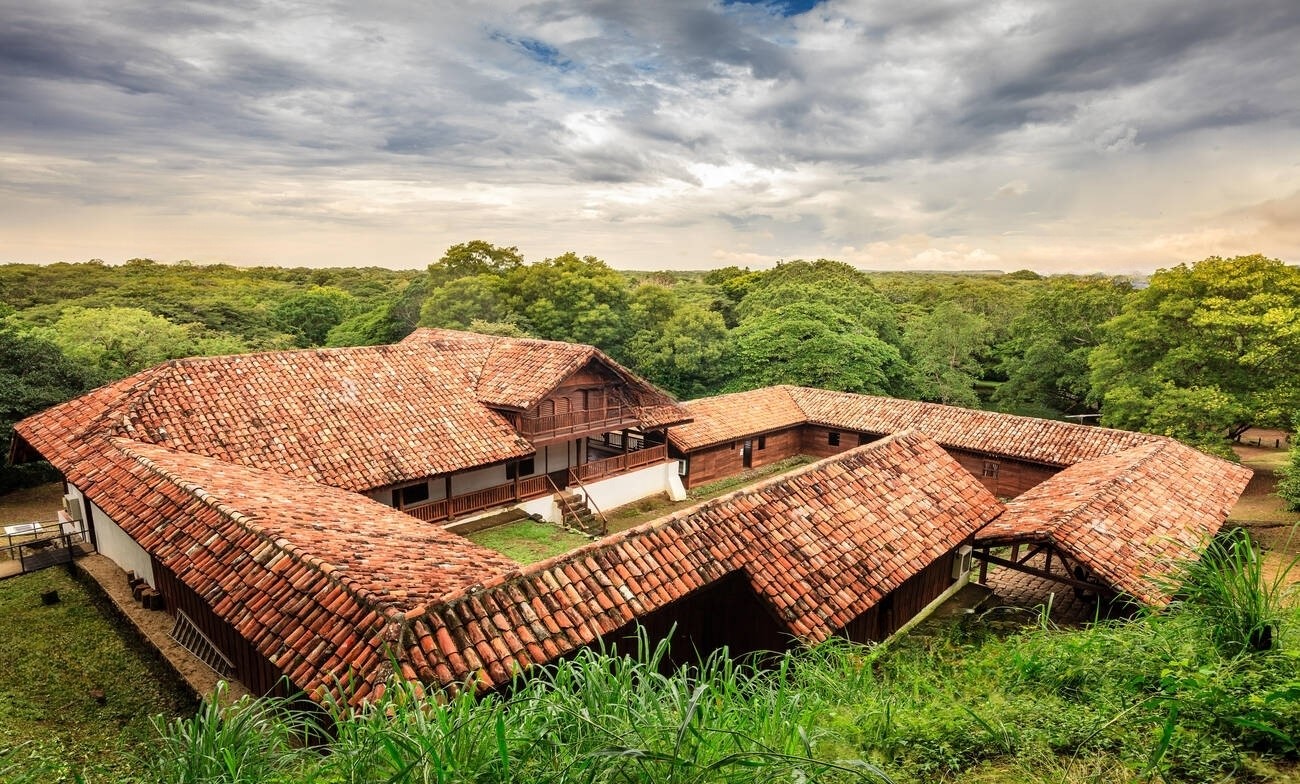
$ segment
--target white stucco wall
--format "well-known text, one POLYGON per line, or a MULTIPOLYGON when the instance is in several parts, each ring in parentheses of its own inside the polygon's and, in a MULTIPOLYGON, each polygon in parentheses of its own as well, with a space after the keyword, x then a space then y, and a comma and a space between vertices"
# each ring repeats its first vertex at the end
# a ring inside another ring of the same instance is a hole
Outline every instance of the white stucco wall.
POLYGON ((628 473, 585 484, 586 494, 602 512, 657 494, 666 493, 675 501, 685 500, 686 492, 677 471, 677 461, 670 461, 663 464, 650 466, 628 473))
POLYGON ((506 483, 507 479, 505 464, 482 469, 452 475, 452 496, 458 496, 471 492, 506 483))
POLYGON ((146 580, 151 586, 157 587, 150 558, 147 553, 102 510, 92 502, 91 507, 98 551, 109 558, 125 571, 133 571, 137 576, 146 580))

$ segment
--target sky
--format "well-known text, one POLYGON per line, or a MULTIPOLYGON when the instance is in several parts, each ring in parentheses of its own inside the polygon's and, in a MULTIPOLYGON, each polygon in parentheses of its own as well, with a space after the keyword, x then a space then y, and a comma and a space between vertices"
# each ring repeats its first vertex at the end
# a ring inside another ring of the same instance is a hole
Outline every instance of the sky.
POLYGON ((121 261, 134 257, 252 265, 424 267, 452 244, 476 239, 519 248, 530 262, 572 250, 624 269, 764 268, 784 259, 834 258, 868 269, 1031 269, 1043 272, 1143 272, 1215 255, 1261 254, 1300 263, 1300 4, 1292 0, 1013 0, 698 2, 670 0, 263 2, 0 0, 0 262, 121 261))

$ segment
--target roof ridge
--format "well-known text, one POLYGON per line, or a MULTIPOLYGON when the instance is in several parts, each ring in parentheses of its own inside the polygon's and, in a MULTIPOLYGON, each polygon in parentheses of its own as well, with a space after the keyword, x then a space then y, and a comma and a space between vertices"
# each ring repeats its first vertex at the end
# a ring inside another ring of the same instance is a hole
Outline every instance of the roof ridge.
MULTIPOLYGON (((380 610, 390 603, 368 589, 353 585, 350 581, 340 577, 338 572, 347 571, 307 553, 301 548, 283 537, 275 537, 252 517, 219 500, 217 496, 196 483, 186 479, 160 466, 151 459, 132 450, 131 443, 147 444, 155 448, 176 451, 164 446, 119 436, 107 438, 111 445, 155 474, 182 490, 227 519, 299 562, 320 572, 328 581, 374 609, 380 610)), ((248 470, 268 473, 255 468, 245 466, 248 470)), ((295 480, 311 484, 318 484, 307 480, 295 480)))
POLYGON ((1145 454, 1140 456, 1131 463, 1125 463, 1129 471, 1122 474, 1117 472, 1109 476, 1097 486, 1096 491, 1087 495, 1082 501, 1060 517, 1054 527, 1046 536, 1058 546, 1063 546, 1056 536, 1056 532, 1061 526, 1074 523, 1083 510, 1101 498, 1112 498, 1116 495, 1115 491, 1128 477, 1129 473, 1149 462, 1170 446, 1171 439, 1158 436, 1161 440, 1138 444, 1127 449, 1079 462, 1073 465, 1085 466, 1096 461, 1117 458, 1127 452, 1138 450, 1150 450, 1145 454))
POLYGON ((647 533, 665 528, 707 510, 720 506, 735 499, 777 486, 852 456, 883 449, 896 443, 906 441, 915 444, 917 439, 937 443, 923 433, 913 430, 903 431, 770 477, 720 496, 709 499, 661 517, 604 537, 572 550, 498 574, 480 583, 454 590, 433 601, 403 611, 408 619, 426 614, 434 608, 467 600, 482 592, 516 580, 535 576, 562 564, 587 557, 603 548, 647 533))

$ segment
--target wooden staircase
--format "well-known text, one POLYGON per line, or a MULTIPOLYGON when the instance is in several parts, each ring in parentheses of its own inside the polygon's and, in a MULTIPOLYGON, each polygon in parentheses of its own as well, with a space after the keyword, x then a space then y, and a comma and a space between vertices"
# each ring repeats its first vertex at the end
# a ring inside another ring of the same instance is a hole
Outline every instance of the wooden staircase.
POLYGON ((562 489, 556 496, 562 513, 563 525, 577 531, 593 537, 603 536, 605 525, 592 510, 583 494, 562 489))

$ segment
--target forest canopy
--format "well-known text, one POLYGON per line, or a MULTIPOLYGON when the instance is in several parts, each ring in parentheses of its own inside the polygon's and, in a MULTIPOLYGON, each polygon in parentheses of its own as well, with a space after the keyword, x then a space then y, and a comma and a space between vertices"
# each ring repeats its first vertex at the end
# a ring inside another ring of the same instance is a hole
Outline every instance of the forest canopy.
MULTIPOLYGON (((398 341, 419 325, 591 343, 683 400, 783 382, 1044 416, 1099 415, 1103 424, 1167 434, 1222 454, 1229 440, 1252 426, 1288 427, 1291 411, 1300 410, 1300 269, 1258 255, 1209 259, 1156 272, 1147 282, 1122 277, 979 273, 866 272, 835 260, 790 261, 762 271, 730 267, 704 272, 625 272, 577 251, 531 262, 516 248, 476 240, 452 246, 423 272, 378 268, 314 269, 159 263, 137 258, 117 267, 98 262, 0 266, 0 425, 5 444, 16 420, 87 390, 171 358, 253 351, 380 344, 398 341)), ((6 469, 0 491, 31 478, 6 469)))

